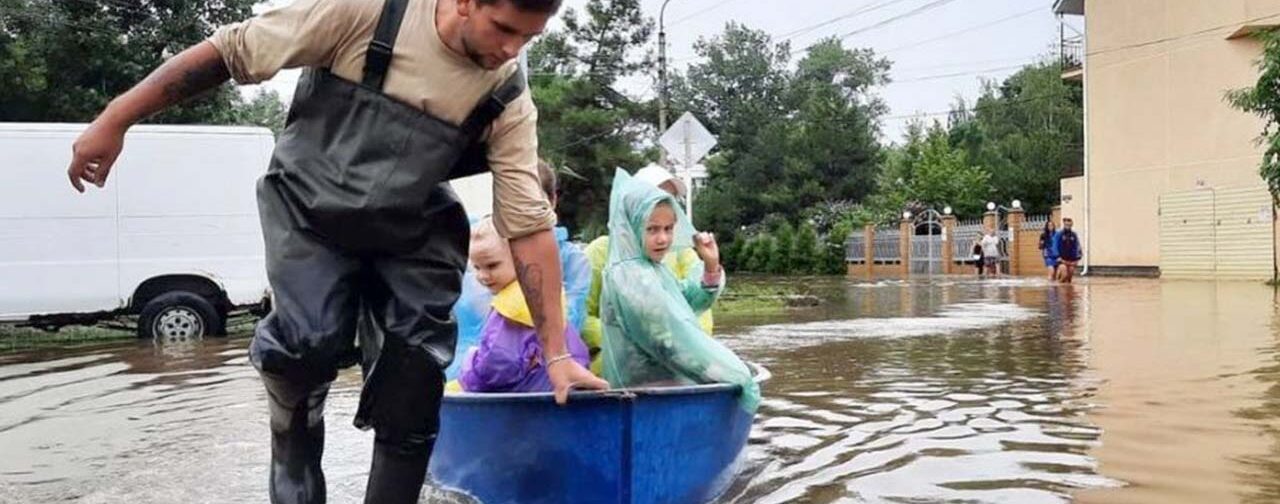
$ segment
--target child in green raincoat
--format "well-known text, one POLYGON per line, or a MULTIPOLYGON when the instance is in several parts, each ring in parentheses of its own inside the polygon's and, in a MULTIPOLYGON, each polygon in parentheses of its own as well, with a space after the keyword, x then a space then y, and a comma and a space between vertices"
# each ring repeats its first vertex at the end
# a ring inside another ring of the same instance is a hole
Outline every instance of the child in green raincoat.
MULTIPOLYGON (((603 331, 600 321, 600 297, 602 286, 602 273, 608 258, 609 242, 609 235, 605 234, 589 243, 584 251, 590 265, 590 285, 585 301, 586 315, 584 324, 581 328, 581 335, 591 351, 592 360, 590 369, 599 376, 603 371, 599 353, 603 336, 603 331)), ((662 262, 674 273, 677 280, 683 281, 689 278, 701 278, 704 272, 704 263, 691 247, 667 253, 662 262)), ((684 196, 687 190, 682 181, 668 170, 657 165, 651 165, 637 171, 632 177, 633 181, 646 182, 673 195, 678 199, 684 196)), ((708 335, 712 335, 714 326, 712 307, 699 313, 699 324, 708 335)))
POLYGON ((686 384, 731 383, 741 385, 740 405, 753 412, 759 404, 760 391, 747 365, 723 344, 709 337, 699 324, 698 314, 711 306, 724 288, 725 278, 714 237, 707 233, 696 234, 679 204, 671 195, 647 183, 633 179, 625 171, 617 170, 610 201, 608 261, 603 272, 600 313, 603 330, 602 354, 603 376, 613 387, 631 387, 667 382, 686 384), (694 246, 705 265, 703 276, 679 281, 662 262, 667 254, 694 246))

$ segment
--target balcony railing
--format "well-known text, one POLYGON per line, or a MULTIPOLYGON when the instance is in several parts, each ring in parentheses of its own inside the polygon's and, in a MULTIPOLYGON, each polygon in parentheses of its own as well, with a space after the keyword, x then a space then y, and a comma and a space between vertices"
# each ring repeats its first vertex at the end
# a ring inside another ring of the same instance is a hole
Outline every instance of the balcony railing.
POLYGON ((1062 71, 1064 75, 1075 71, 1081 70, 1084 62, 1084 43, 1082 35, 1072 37, 1064 37, 1060 39, 1060 63, 1062 71))

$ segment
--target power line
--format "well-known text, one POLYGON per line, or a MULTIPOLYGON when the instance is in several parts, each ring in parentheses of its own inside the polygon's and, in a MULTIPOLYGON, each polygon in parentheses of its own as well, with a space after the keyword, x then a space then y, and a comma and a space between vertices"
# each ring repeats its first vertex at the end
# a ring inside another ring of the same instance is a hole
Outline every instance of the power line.
POLYGON ((890 81, 890 85, 894 84, 934 80, 964 76, 986 74, 1014 69, 1023 68, 1030 64, 1035 63, 1035 61, 1031 61, 1020 64, 1004 66, 975 71, 959 72, 929 75, 890 81))
POLYGON ((721 1, 680 18, 667 25, 667 27, 674 26, 697 16, 715 9, 734 0, 721 0, 721 1))
POLYGON ((1118 51, 1128 49, 1150 46, 1205 35, 1226 28, 1245 25, 1278 17, 1280 17, 1280 14, 1272 14, 1241 21, 1233 22, 1208 28, 1194 32, 1177 36, 1167 37, 1151 41, 1131 44, 1091 51, 1086 53, 1086 56, 1090 56, 1118 51))
MULTIPOLYGON (((956 1, 957 0, 935 0, 906 12, 842 34, 836 37, 840 40, 845 40, 853 36, 883 27, 937 8, 956 1)), ((805 52, 817 46, 822 41, 818 41, 802 48, 799 52, 805 52)), ((903 0, 890 0, 874 6, 878 8, 903 0)), ((698 55, 674 60, 672 62, 681 62, 699 58, 698 55)), ((779 42, 804 34, 800 33, 781 38, 779 42)), ((833 20, 819 24, 830 24, 833 20)))
MULTIPOLYGON (((775 43, 780 43, 810 33, 816 29, 836 23, 859 15, 877 10, 884 7, 903 2, 908 0, 886 0, 879 3, 865 5, 846 13, 831 19, 814 24, 803 26, 786 33, 780 35, 776 35, 775 43)), ((678 58, 669 59, 673 63, 678 63, 697 59, 701 56, 695 55, 678 58)))
POLYGON ((847 13, 825 21, 811 25, 805 26, 789 32, 779 35, 779 41, 783 41, 809 33, 819 28, 833 24, 846 19, 877 10, 884 7, 905 1, 906 0, 889 0, 874 4, 869 4, 847 13))
POLYGON ((885 54, 916 47, 943 40, 985 28, 997 25, 1005 22, 1039 12, 1044 12, 1049 6, 1039 6, 1034 8, 1015 14, 985 23, 945 34, 913 43, 895 47, 880 52, 880 54, 885 54))
POLYGON ((1028 55, 1016 57, 958 62, 939 65, 935 65, 895 68, 892 70, 899 71, 935 70, 939 69, 963 67, 999 63, 1006 63, 1030 61, 1035 62, 1037 58, 1045 57, 1045 54, 1041 53, 1040 54, 1028 55))
MULTIPOLYGON (((891 80, 886 86, 891 86, 895 84, 932 80, 955 77, 986 74, 1021 68, 1038 62, 1039 55, 1028 58, 978 61, 932 67, 915 67, 910 70, 930 70, 985 63, 998 62, 1021 61, 1017 64, 994 67, 977 70, 924 75, 900 79, 891 80)), ((532 72, 530 76, 566 76, 568 75, 549 72, 532 72)), ((599 75, 603 74, 584 73, 575 75, 585 76, 599 75)))
POLYGON ((944 116, 959 112, 972 113, 991 108, 1016 105, 1033 101, 1066 97, 1066 94, 1058 93, 1049 93, 1051 94, 1040 95, 1017 99, 1010 101, 999 101, 983 105, 977 105, 961 110, 950 109, 945 111, 923 112, 880 117, 881 120, 893 120, 917 118, 940 116, 944 116))
MULTIPOLYGON (((843 34, 839 36, 839 40, 844 40, 856 35, 892 24, 898 21, 912 17, 953 2, 957 0, 934 0, 934 1, 923 5, 899 15, 891 17, 881 21, 843 34)), ((815 44, 805 47, 805 50, 812 48, 815 44)))

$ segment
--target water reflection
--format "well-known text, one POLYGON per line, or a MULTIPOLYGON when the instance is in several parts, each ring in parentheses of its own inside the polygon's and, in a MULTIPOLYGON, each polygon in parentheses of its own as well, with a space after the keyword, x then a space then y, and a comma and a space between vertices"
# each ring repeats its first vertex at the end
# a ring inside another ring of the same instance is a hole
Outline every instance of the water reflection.
POLYGON ((1088 450, 1099 442, 1100 430, 1085 418, 1093 383, 1079 377, 1086 365, 1081 340, 1051 331, 1075 316, 1074 290, 1025 292, 1029 286, 1006 282, 994 284, 951 282, 905 284, 885 283, 857 286, 846 291, 858 312, 881 317, 819 323, 764 326, 726 338, 776 369, 753 440, 766 467, 734 497, 740 502, 931 501, 949 500, 1027 502, 1057 502, 1068 498, 1073 489, 1116 485, 1098 473, 1088 450))
MULTIPOLYGON (((941 278, 922 281, 851 282, 802 280, 805 289, 824 298, 822 306, 771 317, 717 317, 724 342, 774 371, 748 450, 746 470, 723 502, 794 502, 1272 502, 1280 500, 1280 321, 1274 291, 1255 285, 1093 279, 1073 286, 1053 286, 1039 280, 941 278)), ((246 338, 233 338, 174 348, 135 343, 0 356, 0 454, 0 502, 259 502, 265 494, 268 453, 266 416, 260 384, 246 357, 246 338)), ((350 428, 360 377, 342 373, 328 407, 326 466, 332 502, 360 502, 369 461, 370 434, 350 428)), ((455 502, 432 489, 423 502, 455 502)))

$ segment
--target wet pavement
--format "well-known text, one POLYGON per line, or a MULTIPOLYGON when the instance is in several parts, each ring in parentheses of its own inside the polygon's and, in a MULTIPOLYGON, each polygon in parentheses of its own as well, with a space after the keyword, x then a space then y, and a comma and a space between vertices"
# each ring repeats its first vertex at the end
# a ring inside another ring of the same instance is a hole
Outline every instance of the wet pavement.
MULTIPOLYGON (((744 471, 723 501, 730 502, 1195 502, 1280 502, 1280 322, 1274 290, 1256 284, 1094 279, 1074 286, 1054 286, 1040 280, 936 278, 917 281, 745 280, 799 285, 824 299, 821 307, 768 316, 717 316, 719 336, 748 359, 762 363, 773 372, 747 451, 744 471)), ((135 342, 0 355, 0 502, 167 503, 263 502, 265 498, 268 431, 263 391, 246 357, 247 339, 232 337, 179 348, 135 342)), ((361 502, 373 436, 350 427, 360 379, 353 370, 342 375, 329 397, 325 465, 332 503, 361 502)), ((453 501, 434 492, 423 501, 453 501)))

